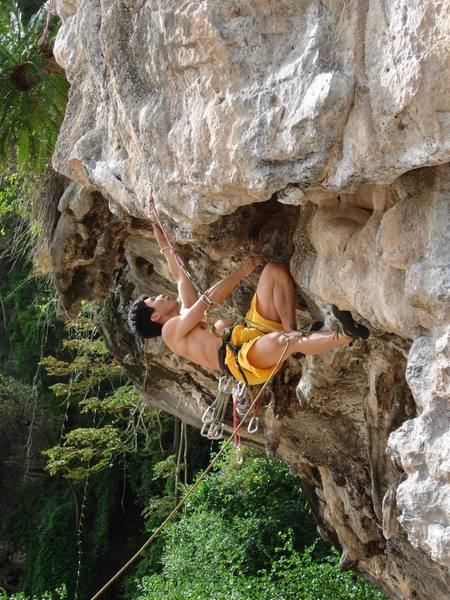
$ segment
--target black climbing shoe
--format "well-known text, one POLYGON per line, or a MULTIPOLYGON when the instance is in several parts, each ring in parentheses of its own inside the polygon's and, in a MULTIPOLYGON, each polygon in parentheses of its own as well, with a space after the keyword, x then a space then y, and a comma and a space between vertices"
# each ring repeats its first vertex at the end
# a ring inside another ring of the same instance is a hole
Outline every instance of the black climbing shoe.
POLYGON ((352 316, 350 311, 342 311, 338 309, 336 305, 332 305, 332 312, 334 316, 339 322, 341 326, 340 329, 343 331, 338 331, 338 334, 341 333, 349 337, 356 339, 362 339, 366 340, 369 336, 369 330, 364 326, 359 323, 355 322, 352 316))
MULTIPOLYGON (((324 325, 325 324, 321 321, 315 321, 309 325, 306 329, 306 334, 314 332, 320 330, 324 325)), ((292 355, 293 358, 298 359, 302 358, 305 356, 302 352, 297 352, 292 355)))
POLYGON ((324 322, 320 321, 314 321, 307 329, 307 330, 309 333, 317 331, 323 328, 324 324, 324 322))

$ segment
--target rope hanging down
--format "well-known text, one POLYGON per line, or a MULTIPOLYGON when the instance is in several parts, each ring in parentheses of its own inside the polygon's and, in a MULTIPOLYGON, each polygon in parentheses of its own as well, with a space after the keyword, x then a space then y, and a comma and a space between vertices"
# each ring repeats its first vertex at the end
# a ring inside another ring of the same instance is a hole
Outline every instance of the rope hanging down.
POLYGON ((48 0, 46 5, 47 13, 46 23, 43 32, 38 41, 38 45, 42 46, 45 42, 48 36, 51 17, 57 14, 55 4, 55 0, 48 0))
POLYGON ((290 341, 288 340, 269 378, 265 383, 249 407, 242 420, 234 429, 231 435, 227 438, 214 458, 192 486, 189 489, 185 495, 175 507, 168 516, 136 553, 130 559, 90 600, 97 600, 108 587, 121 576, 125 571, 144 551, 161 531, 172 519, 183 506, 194 491, 205 478, 222 455, 227 447, 232 441, 243 425, 246 418, 247 418, 272 379, 283 360, 289 347, 290 341))
POLYGON ((174 244, 171 243, 167 234, 156 207, 155 200, 151 194, 148 199, 148 203, 150 212, 154 217, 157 224, 163 232, 168 244, 167 248, 169 249, 173 256, 175 260, 177 265, 183 272, 192 284, 198 293, 201 295, 201 292, 186 267, 184 262, 182 258, 178 252, 174 244))

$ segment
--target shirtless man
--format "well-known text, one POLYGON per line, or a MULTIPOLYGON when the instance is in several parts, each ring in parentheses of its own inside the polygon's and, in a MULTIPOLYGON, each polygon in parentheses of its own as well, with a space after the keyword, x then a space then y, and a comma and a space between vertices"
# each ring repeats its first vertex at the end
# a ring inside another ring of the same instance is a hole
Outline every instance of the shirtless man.
MULTIPOLYGON (((250 384, 260 384, 269 378, 285 347, 288 337, 290 341, 284 360, 296 353, 317 354, 351 343, 357 337, 367 339, 368 329, 353 321, 350 313, 333 307, 333 312, 342 324, 342 336, 332 331, 317 331, 306 335, 296 331, 294 284, 288 270, 280 264, 271 262, 265 264, 247 316, 251 323, 236 325, 230 333, 228 343, 209 332, 203 317, 209 304, 219 305, 232 293, 240 281, 266 262, 262 255, 248 256, 237 270, 211 287, 199 298, 193 285, 177 263, 172 253, 170 244, 160 228, 154 224, 153 230, 161 252, 165 257, 172 276, 177 283, 181 307, 173 297, 160 295, 139 298, 132 306, 129 315, 129 323, 132 330, 141 337, 155 337, 161 335, 167 346, 176 354, 186 358, 199 365, 218 371, 229 371, 235 378, 250 384)), ((217 331, 223 331, 228 324, 221 320, 215 323, 217 331)))

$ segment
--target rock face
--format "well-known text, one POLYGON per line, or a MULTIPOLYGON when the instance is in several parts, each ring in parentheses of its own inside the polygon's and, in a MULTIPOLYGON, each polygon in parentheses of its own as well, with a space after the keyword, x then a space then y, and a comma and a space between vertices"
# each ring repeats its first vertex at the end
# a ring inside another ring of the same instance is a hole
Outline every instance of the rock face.
MULTIPOLYGON (((69 104, 54 156, 54 167, 74 181, 60 201, 61 216, 51 245, 54 267, 66 309, 75 311, 81 298, 110 299, 104 335, 146 399, 196 426, 216 387, 216 376, 170 354, 159 341, 138 342, 127 329, 125 314, 132 299, 153 289, 173 291, 165 264, 152 238, 146 200, 152 187, 168 228, 200 288, 210 285, 253 249, 289 264, 298 290, 298 321, 303 324, 317 318, 330 322, 329 303, 351 310, 369 325, 373 335, 368 341, 300 361, 291 360, 273 385, 261 432, 245 439, 286 460, 298 475, 322 533, 342 550, 342 567, 355 569, 395 599, 450 598, 450 416, 449 400, 450 222, 450 81, 448 53, 450 26, 444 1, 358 0, 354 2, 274 0, 56 0, 63 23, 54 50, 71 84, 69 104)), ((244 312, 257 280, 246 281, 232 297, 231 305, 244 312)))

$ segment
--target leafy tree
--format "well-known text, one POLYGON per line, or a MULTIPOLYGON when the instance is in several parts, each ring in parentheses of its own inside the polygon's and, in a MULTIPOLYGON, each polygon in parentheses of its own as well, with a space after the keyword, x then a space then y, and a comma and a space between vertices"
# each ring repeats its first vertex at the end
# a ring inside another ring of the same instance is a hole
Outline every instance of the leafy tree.
POLYGON ((39 47, 38 40, 45 26, 45 10, 40 10, 26 22, 17 0, 4 0, 0 7, 0 169, 5 170, 15 152, 19 171, 31 170, 42 173, 47 166, 53 150, 66 105, 68 85, 62 71, 53 58, 51 41, 39 47))
POLYGON ((89 313, 89 305, 85 305, 84 313, 68 325, 69 339, 63 340, 63 348, 66 352, 65 359, 48 356, 41 361, 48 375, 62 380, 50 386, 57 398, 65 399, 73 407, 80 408, 80 417, 91 415, 86 425, 68 430, 64 435, 61 443, 43 452, 48 457, 47 470, 52 475, 60 474, 73 481, 81 481, 89 474, 94 474, 112 466, 113 462, 122 460, 126 455, 137 453, 145 456, 154 447, 155 431, 159 431, 159 411, 145 407, 121 367, 113 358, 99 334, 94 321, 89 313))
POLYGON ((249 600, 288 600, 295 598, 306 600, 332 600, 336 598, 354 600, 383 600, 384 596, 352 573, 339 571, 339 556, 316 537, 312 520, 298 490, 298 483, 288 472, 285 465, 276 461, 271 462, 250 454, 242 468, 237 468, 231 460, 224 460, 193 494, 187 510, 177 521, 169 525, 163 535, 162 571, 155 573, 144 563, 137 572, 134 589, 129 587, 126 597, 130 600, 183 600, 187 598, 198 600, 249 600))
MULTIPOLYGON (((10 600, 67 600, 67 589, 64 585, 54 591, 56 592, 45 592, 42 594, 30 596, 26 595, 22 592, 10 596, 10 600)), ((0 587, 0 600, 8 600, 6 591, 3 598, 1 594, 2 590, 0 587)))

